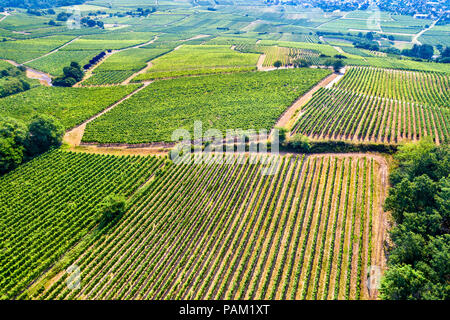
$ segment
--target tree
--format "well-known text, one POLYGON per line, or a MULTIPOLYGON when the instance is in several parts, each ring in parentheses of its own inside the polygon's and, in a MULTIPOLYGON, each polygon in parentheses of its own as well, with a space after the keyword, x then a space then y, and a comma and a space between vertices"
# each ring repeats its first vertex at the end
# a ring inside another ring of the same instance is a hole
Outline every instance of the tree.
POLYGON ((301 152, 305 152, 305 153, 309 152, 311 148, 308 137, 304 136, 300 134, 295 134, 289 141, 290 146, 296 150, 297 151, 301 152))
POLYGON ((83 79, 84 75, 84 72, 78 62, 71 62, 70 66, 66 67, 63 68, 63 76, 55 78, 53 81, 53 85, 55 86, 66 87, 71 87, 83 79))
POLYGON ((72 78, 76 80, 77 82, 82 80, 83 78, 83 72, 79 66, 76 68, 71 66, 69 67, 64 67, 63 71, 65 79, 66 78, 72 78))
POLYGON ((60 87, 71 87, 76 84, 76 80, 74 78, 68 77, 70 78, 62 77, 56 77, 52 82, 53 86, 60 87))
POLYGON ((392 300, 417 300, 422 298, 422 292, 428 283, 428 282, 424 275, 421 271, 416 270, 410 265, 395 265, 387 270, 381 282, 380 294, 383 299, 392 300))
POLYGON ((64 128, 59 122, 59 121, 52 117, 47 115, 39 115, 34 118, 28 127, 28 134, 26 142, 26 146, 27 152, 30 156, 34 156, 41 153, 48 151, 51 147, 57 147, 61 145, 64 133, 64 128))
POLYGON ((274 129, 278 131, 278 143, 282 145, 284 145, 286 141, 286 138, 288 130, 285 128, 281 127, 277 127, 274 129))
POLYGON ((296 68, 309 68, 311 65, 312 64, 308 61, 304 59, 297 59, 293 61, 293 66, 296 68))
POLYGON ((276 68, 278 68, 282 66, 282 62, 278 60, 274 62, 273 66, 276 68))
POLYGON ((15 120, 11 118, 0 118, 0 174, 3 174, 15 168, 23 162, 24 154, 24 144, 26 137, 26 127, 22 123, 15 120))
POLYGON ((97 210, 100 220, 101 227, 108 223, 123 215, 126 210, 126 200, 123 196, 117 195, 109 195, 101 202, 97 210))
POLYGON ((325 65, 333 67, 334 72, 339 73, 341 69, 345 66, 345 62, 343 60, 339 59, 330 59, 325 62, 325 65))
POLYGON ((372 32, 368 32, 366 35, 366 39, 370 41, 373 41, 374 37, 374 34, 372 32))
POLYGON ((0 174, 6 173, 14 169, 23 162, 23 154, 24 148, 14 143, 13 139, 0 137, 0 174))
POLYGON ((388 249, 388 269, 382 281, 381 296, 385 299, 450 299, 450 293, 448 282, 450 271, 450 153, 448 145, 436 146, 431 139, 427 138, 417 143, 410 143, 399 147, 398 154, 394 157, 395 165, 391 172, 389 177, 393 187, 385 201, 385 209, 390 211, 396 224, 389 233, 392 241, 388 249))

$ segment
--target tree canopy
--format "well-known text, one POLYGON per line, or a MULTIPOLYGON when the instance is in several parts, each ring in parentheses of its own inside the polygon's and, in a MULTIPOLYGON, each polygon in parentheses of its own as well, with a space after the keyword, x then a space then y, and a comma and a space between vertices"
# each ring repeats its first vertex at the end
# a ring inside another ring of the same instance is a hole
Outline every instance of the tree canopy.
POLYGON ((388 268, 382 281, 381 296, 385 299, 450 299, 450 236, 449 232, 450 212, 450 151, 448 145, 436 146, 431 139, 426 139, 416 143, 412 143, 401 146, 395 158, 397 165, 390 174, 390 180, 392 187, 385 202, 385 209, 391 212, 395 225, 390 232, 392 243, 388 251, 388 268))

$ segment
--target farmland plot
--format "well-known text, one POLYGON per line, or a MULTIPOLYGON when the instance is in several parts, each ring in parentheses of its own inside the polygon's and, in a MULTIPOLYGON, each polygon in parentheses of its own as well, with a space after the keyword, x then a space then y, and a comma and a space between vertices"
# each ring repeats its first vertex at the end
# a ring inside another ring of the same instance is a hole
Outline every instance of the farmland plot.
POLYGON ((163 78, 176 77, 186 75, 193 75, 218 73, 255 70, 259 55, 255 54, 240 53, 230 49, 228 46, 219 46, 203 45, 199 46, 183 45, 183 46, 153 61, 153 67, 149 69, 147 73, 142 74, 135 78, 136 81, 163 78))
POLYGON ((2 214, 0 218, 1 233, 0 238, 0 298, 5 299, 12 299, 22 292, 29 284, 54 263, 70 248, 76 244, 82 237, 98 223, 96 214, 97 204, 105 197, 111 194, 129 196, 153 174, 163 161, 159 158, 129 157, 116 157, 55 151, 43 155, 21 166, 13 172, 0 177, 0 210, 2 214))
POLYGON ((418 72, 359 67, 355 67, 350 69, 343 79, 338 83, 337 88, 367 95, 391 99, 428 105, 433 105, 441 107, 450 107, 450 92, 448 89, 450 86, 450 75, 433 72, 418 72))
POLYGON ((226 129, 265 129, 270 130, 284 110, 297 98, 302 95, 316 83, 329 74, 328 70, 309 69, 299 70, 292 69, 267 72, 257 72, 207 76, 159 81, 153 83, 126 101, 120 104, 111 111, 88 124, 83 138, 83 142, 114 143, 126 143, 133 144, 153 142, 171 142, 172 132, 177 129, 185 129, 192 133, 195 120, 202 121, 203 125, 203 130, 214 129, 222 130, 224 135, 226 129))
POLYGON ((51 115, 60 120, 66 129, 72 128, 87 119, 105 109, 139 87, 139 85, 129 85, 112 88, 74 88, 52 87, 38 87, 19 94, 0 99, 0 114, 27 121, 31 120, 33 116, 41 113, 51 115))
POLYGON ((119 52, 110 56, 95 69, 93 75, 81 83, 84 85, 92 85, 115 84, 120 83, 127 79, 135 73, 147 66, 147 62, 170 51, 171 49, 167 47, 161 47, 157 48, 136 48, 119 52))
POLYGON ((367 291, 366 276, 369 265, 379 265, 383 236, 378 231, 384 220, 381 206, 384 190, 381 184, 382 165, 369 156, 356 157, 348 156, 294 156, 274 157, 279 169, 275 175, 261 175, 261 163, 252 162, 249 157, 242 155, 242 165, 200 164, 167 165, 163 173, 157 176, 149 186, 132 198, 128 211, 111 233, 92 240, 81 254, 72 258, 67 264, 75 263, 82 271, 81 287, 73 291, 66 287, 66 274, 45 284, 45 289, 32 294, 39 299, 363 299, 374 298, 376 293, 367 291))
POLYGON ((315 94, 313 98, 301 111, 301 115, 293 129, 293 133, 300 133, 316 140, 350 140, 364 142, 396 143, 408 140, 418 140, 426 136, 430 136, 438 143, 448 142, 450 138, 450 113, 449 108, 423 105, 413 102, 409 102, 338 89, 322 89, 315 94))

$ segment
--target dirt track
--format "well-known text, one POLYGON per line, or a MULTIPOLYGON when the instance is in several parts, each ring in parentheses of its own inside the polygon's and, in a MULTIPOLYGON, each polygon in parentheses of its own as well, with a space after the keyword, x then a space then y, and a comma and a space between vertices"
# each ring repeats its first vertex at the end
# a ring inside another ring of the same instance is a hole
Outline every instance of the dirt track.
POLYGON ((72 147, 76 147, 80 145, 86 126, 89 123, 101 116, 113 109, 115 107, 131 97, 153 82, 145 82, 144 85, 129 94, 113 104, 99 113, 93 116, 78 126, 66 132, 64 138, 64 142, 68 144, 72 147))
POLYGON ((290 128, 297 118, 293 118, 296 111, 301 109, 301 107, 305 105, 312 97, 314 93, 320 89, 325 87, 340 75, 333 73, 324 79, 315 86, 309 91, 294 102, 282 115, 277 122, 275 126, 278 127, 290 128))

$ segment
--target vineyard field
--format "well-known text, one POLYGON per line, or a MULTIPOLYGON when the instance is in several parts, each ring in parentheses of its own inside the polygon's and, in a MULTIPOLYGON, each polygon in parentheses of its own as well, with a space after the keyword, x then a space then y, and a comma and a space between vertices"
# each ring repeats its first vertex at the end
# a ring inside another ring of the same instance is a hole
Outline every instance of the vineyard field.
POLYGON ((337 88, 348 91, 360 93, 371 96, 375 96, 402 101, 442 107, 450 107, 450 93, 448 89, 450 85, 450 75, 431 72, 418 72, 395 70, 360 67, 352 67, 342 80, 338 82, 337 88))
POLYGON ((115 71, 96 71, 88 78, 81 83, 81 86, 97 86, 106 85, 119 84, 121 83, 133 75, 136 72, 131 70, 126 70, 122 71, 119 70, 115 71))
POLYGON ((329 74, 328 70, 309 69, 301 70, 296 69, 267 72, 255 72, 173 79, 173 80, 156 81, 115 108, 87 125, 83 140, 85 142, 112 143, 126 143, 133 144, 153 142, 171 142, 172 133, 177 129, 185 129, 192 133, 195 119, 203 122, 203 130, 214 129, 223 130, 223 135, 227 129, 263 129, 270 130, 278 118, 292 102, 308 90, 316 83, 329 74))
POLYGON ((366 299, 373 298, 366 287, 366 276, 369 265, 379 263, 380 236, 377 231, 383 220, 381 206, 383 190, 380 181, 380 163, 369 156, 356 157, 308 156, 275 157, 278 168, 276 175, 261 175, 261 163, 252 162, 247 156, 240 165, 219 164, 169 165, 146 190, 133 198, 132 206, 112 233, 88 244, 88 249, 68 263, 76 263, 83 274, 80 290, 70 290, 65 286, 66 275, 57 279, 42 293, 35 293, 37 299, 366 299))
POLYGON ((300 133, 316 140, 350 140, 364 142, 397 143, 404 141, 418 140, 426 136, 430 136, 438 143, 448 142, 450 138, 450 113, 449 109, 383 98, 337 89, 321 89, 301 111, 301 115, 293 129, 293 133, 300 133))
POLYGON ((292 64, 294 60, 300 59, 304 60, 308 62, 312 65, 319 65, 319 55, 317 52, 310 50, 294 48, 276 47, 267 47, 264 51, 266 57, 264 61, 263 66, 273 66, 274 62, 278 60, 282 62, 282 65, 288 65, 292 64))
POLYGON ((447 143, 450 139, 450 97, 448 89, 450 77, 445 74, 429 72, 417 72, 359 67, 351 67, 340 81, 332 88, 320 89, 299 113, 298 118, 292 129, 293 134, 299 133, 315 140, 341 140, 365 142, 394 143, 405 141, 418 140, 429 135, 436 143, 447 143))
POLYGON ((35 115, 43 113, 53 116, 60 120, 66 129, 72 128, 92 116, 98 113, 138 88, 140 85, 130 85, 126 86, 98 88, 73 88, 53 87, 49 88, 43 87, 38 87, 22 93, 0 99, 0 113, 5 116, 8 116, 27 121, 31 120, 35 115))
POLYGON ((0 209, 1 213, 0 224, 2 228, 0 258, 0 297, 3 299, 15 297, 43 272, 58 260, 67 250, 73 246, 97 224, 95 212, 97 204, 106 196, 112 194, 129 196, 150 177, 163 161, 159 158, 131 157, 117 157, 54 151, 33 160, 10 173, 0 177, 0 209))
POLYGON ((152 61, 153 65, 146 73, 139 75, 134 79, 137 81, 183 76, 184 75, 193 75, 217 73, 232 72, 246 70, 255 70, 259 55, 255 54, 242 53, 232 50, 227 46, 221 46, 203 45, 199 46, 187 45, 183 45, 175 50, 152 61))

